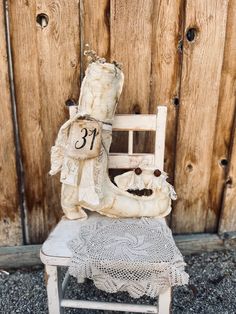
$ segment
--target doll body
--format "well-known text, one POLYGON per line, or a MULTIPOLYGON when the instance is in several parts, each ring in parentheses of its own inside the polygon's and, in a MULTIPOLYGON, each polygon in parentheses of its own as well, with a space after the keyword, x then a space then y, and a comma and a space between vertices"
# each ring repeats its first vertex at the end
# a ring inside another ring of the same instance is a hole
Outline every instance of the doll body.
POLYGON ((122 90, 124 77, 122 71, 114 64, 102 62, 99 60, 90 64, 85 73, 85 77, 82 83, 80 96, 78 105, 75 110, 71 110, 71 114, 70 118, 61 128, 58 134, 55 146, 52 147, 51 156, 51 169, 50 174, 53 175, 61 171, 61 175, 60 180, 62 184, 61 199, 62 208, 67 218, 72 219, 86 218, 86 214, 81 207, 81 203, 88 202, 95 206, 99 205, 103 197, 102 185, 107 175, 107 159, 112 137, 112 123, 117 103, 122 90), (99 133, 101 144, 94 158, 81 154, 81 148, 87 148, 87 152, 91 151, 91 146, 97 138, 99 133), (77 127, 78 121, 84 123, 84 127, 77 127), (97 128, 91 128, 91 124, 97 123, 97 128))

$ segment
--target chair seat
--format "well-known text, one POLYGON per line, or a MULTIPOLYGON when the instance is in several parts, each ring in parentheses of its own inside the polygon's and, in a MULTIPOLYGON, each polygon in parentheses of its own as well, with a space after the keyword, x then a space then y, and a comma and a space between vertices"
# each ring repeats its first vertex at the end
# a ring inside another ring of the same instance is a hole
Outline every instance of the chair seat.
POLYGON ((100 215, 96 213, 90 213, 87 219, 69 220, 63 217, 50 234, 46 241, 43 244, 40 253, 40 257, 43 263, 50 265, 67 266, 71 257, 72 257, 72 253, 68 246, 68 242, 74 239, 76 235, 79 231, 81 227, 88 223, 88 219, 90 222, 94 222, 100 215))
POLYGON ((150 218, 135 218, 119 219, 109 218, 93 212, 89 212, 88 219, 82 220, 74 220, 62 219, 51 233, 48 238, 44 243, 41 250, 41 259, 45 265, 69 266, 69 273, 78 279, 76 280, 81 283, 87 278, 91 278, 97 288, 112 293, 120 291, 127 291, 132 297, 137 298, 143 295, 155 297, 170 286, 186 284, 188 280, 188 276, 184 271, 185 264, 181 254, 175 244, 171 232, 166 223, 164 218, 160 219, 150 218))
MULTIPOLYGON (((89 225, 105 218, 101 215, 95 212, 88 212, 88 219, 69 220, 63 217, 50 234, 46 241, 43 244, 41 249, 40 254, 41 259, 44 264, 53 265, 64 266, 68 266, 70 260, 72 256, 72 250, 68 247, 68 243, 75 238, 79 231, 83 226, 89 225)), ((158 220, 163 224, 165 224, 165 220, 166 219, 162 218, 158 220)), ((115 221, 113 220, 115 219, 106 217, 106 221, 107 220, 115 221)))

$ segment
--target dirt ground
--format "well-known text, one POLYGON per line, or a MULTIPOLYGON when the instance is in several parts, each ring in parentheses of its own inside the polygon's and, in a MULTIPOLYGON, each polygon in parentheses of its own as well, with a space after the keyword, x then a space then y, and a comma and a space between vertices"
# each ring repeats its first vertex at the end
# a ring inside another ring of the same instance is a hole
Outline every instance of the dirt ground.
MULTIPOLYGON (((197 313, 212 314, 236 314, 236 251, 229 250, 219 252, 207 253, 191 256, 186 256, 185 260, 187 264, 186 270, 190 276, 190 282, 188 286, 176 287, 173 289, 172 300, 172 313, 177 314, 197 313)), ((35 314, 48 313, 46 292, 44 282, 43 268, 41 266, 28 269, 21 269, 8 271, 0 270, 0 313, 9 314, 18 313, 23 314, 28 313, 35 314)), ((85 284, 77 284, 75 279, 71 278, 70 283, 67 289, 66 295, 74 298, 79 297, 83 299, 106 301, 111 301, 153 304, 157 301, 149 298, 141 298, 137 300, 130 299, 127 293, 108 294, 95 288, 91 281, 88 280, 85 284)), ((66 309, 65 314, 79 313, 82 314, 107 314, 107 311, 94 311, 90 310, 66 309)), ((114 313, 123 313, 121 312, 111 312, 114 313)))

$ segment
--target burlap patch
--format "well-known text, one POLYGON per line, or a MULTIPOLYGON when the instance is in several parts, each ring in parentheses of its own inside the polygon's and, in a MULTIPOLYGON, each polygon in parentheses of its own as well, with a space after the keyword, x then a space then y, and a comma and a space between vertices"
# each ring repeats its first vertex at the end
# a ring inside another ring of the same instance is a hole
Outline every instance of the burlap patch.
POLYGON ((73 123, 70 129, 68 141, 67 148, 66 152, 67 156, 77 159, 88 159, 97 157, 99 155, 101 147, 101 128, 100 124, 96 121, 84 120, 78 120, 73 123))

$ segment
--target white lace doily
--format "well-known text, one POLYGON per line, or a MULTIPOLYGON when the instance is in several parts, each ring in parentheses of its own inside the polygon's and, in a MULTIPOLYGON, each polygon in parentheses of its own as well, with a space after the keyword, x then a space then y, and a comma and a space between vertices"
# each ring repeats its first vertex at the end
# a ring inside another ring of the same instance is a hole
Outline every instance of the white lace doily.
POLYGON ((77 278, 78 282, 82 283, 87 278, 92 279, 96 287, 107 292, 114 293, 120 291, 127 291, 132 297, 137 298, 143 295, 147 295, 151 297, 156 297, 169 286, 188 284, 188 276, 184 269, 185 264, 181 254, 175 244, 170 230, 162 219, 145 218, 137 219, 115 219, 99 217, 93 222, 88 222, 80 229, 79 233, 75 239, 68 244, 73 252, 73 256, 70 262, 69 273, 77 278))

